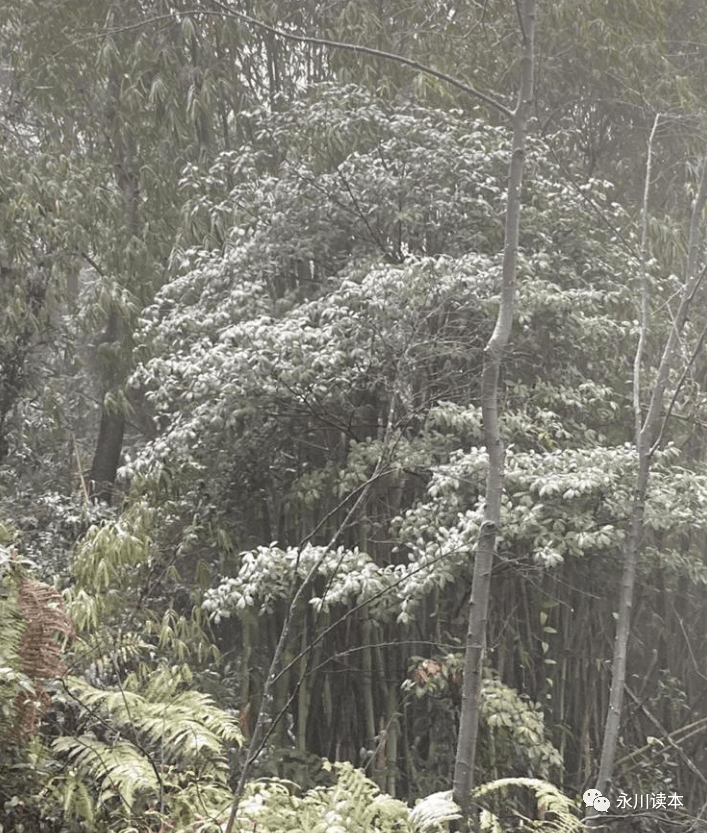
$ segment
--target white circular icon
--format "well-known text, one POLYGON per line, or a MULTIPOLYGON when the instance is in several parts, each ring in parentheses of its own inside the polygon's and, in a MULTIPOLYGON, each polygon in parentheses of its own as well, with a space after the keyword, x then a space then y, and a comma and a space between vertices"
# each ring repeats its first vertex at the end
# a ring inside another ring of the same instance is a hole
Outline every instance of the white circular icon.
POLYGON ((600 812, 605 812, 610 808, 610 803, 609 799, 602 795, 595 798, 593 805, 594 809, 600 812))
POLYGON ((596 789, 587 789, 583 795, 583 800, 586 806, 589 807, 594 806, 594 801, 602 795, 600 791, 596 789))

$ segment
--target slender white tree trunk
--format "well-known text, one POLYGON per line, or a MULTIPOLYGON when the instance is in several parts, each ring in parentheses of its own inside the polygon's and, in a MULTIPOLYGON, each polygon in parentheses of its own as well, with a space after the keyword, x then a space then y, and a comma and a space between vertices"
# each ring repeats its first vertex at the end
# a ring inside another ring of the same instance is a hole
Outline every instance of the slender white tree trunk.
POLYGON ((513 116, 513 138, 506 208, 505 235, 500 301, 495 328, 485 349, 482 382, 482 409, 485 440, 489 463, 486 487, 484 514, 475 552, 467 636, 460 725, 454 773, 453 794, 463 813, 464 825, 468 826, 472 816, 471 792, 474 785, 474 766, 480 708, 480 697, 492 568, 495 554, 497 530, 500 522, 505 456, 500 430, 498 400, 499 373, 504 350, 510 338, 516 290, 516 269, 521 207, 521 195, 527 128, 532 106, 534 65, 534 43, 536 0, 525 0, 518 4, 522 43, 520 84, 517 103, 513 116))
MULTIPOLYGON (((669 413, 662 415, 663 406, 671 370, 675 367, 680 339, 696 291, 704 275, 699 266, 702 237, 702 219, 707 199, 707 155, 703 161, 701 176, 692 211, 684 286, 678 309, 662 354, 655 381, 644 417, 641 400, 640 377, 642 354, 648 331, 648 284, 645 272, 647 253, 648 208, 653 144, 659 119, 657 115, 648 145, 643 207, 642 259, 643 263, 641 300, 642 320, 633 373, 633 396, 635 439, 638 465, 622 577, 612 667, 612 680, 596 787, 603 794, 607 794, 614 765, 619 734, 626 674, 627 655, 637 566, 644 528, 645 505, 652 460, 660 445, 669 413)), ((587 825, 590 829, 599 825, 601 816, 588 809, 587 825)))

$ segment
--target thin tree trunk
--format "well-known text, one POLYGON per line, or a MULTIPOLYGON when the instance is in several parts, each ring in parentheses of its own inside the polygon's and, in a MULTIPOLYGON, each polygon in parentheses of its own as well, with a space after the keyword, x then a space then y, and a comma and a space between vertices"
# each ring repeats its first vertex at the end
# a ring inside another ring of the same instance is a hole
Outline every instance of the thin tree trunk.
MULTIPOLYGON (((698 191, 692 210, 684 286, 680 304, 664 348, 645 418, 641 407, 640 380, 642 353, 648 331, 648 285, 645 268, 648 256, 648 201, 650 182, 652 148, 659 117, 656 117, 648 146, 643 212, 642 258, 643 262, 642 285, 642 320, 633 373, 635 438, 638 464, 622 578, 612 668, 612 680, 596 788, 603 794, 607 792, 613 770, 619 734, 626 675, 626 668, 637 563, 644 527, 645 506, 649 476, 653 457, 659 447, 670 411, 661 419, 661 413, 670 373, 676 362, 680 338, 696 291, 704 275, 704 271, 698 271, 701 239, 702 216, 707 200, 707 155, 703 161, 698 191)), ((589 808, 587 815, 587 825, 591 830, 600 824, 601 816, 589 808)))
POLYGON ((102 411, 99 432, 89 477, 91 498, 98 502, 112 502, 114 487, 122 446, 124 430, 124 418, 112 413, 104 407, 102 411))
POLYGON ((10 451, 9 436, 9 423, 13 412, 22 395, 26 380, 27 365, 36 339, 37 321, 41 320, 47 312, 46 307, 49 279, 43 268, 38 268, 35 274, 21 278, 7 256, 0 255, 0 280, 10 286, 17 285, 23 287, 24 299, 23 326, 11 337, 7 337, 0 341, 0 463, 10 451))
POLYGON ((505 454, 500 432, 498 397, 499 373, 504 350, 510 338, 516 289, 516 265, 519 234, 522 181, 525 157, 525 145, 533 92, 535 15, 537 0, 525 0, 520 6, 520 21, 522 40, 521 73, 517 104, 513 116, 513 139, 506 209, 505 235, 500 303, 495 328, 485 349, 482 382, 482 410, 486 448, 489 460, 483 522, 480 529, 475 554, 466 648, 460 725, 453 781, 453 795, 463 814, 462 829, 467 829, 472 817, 472 791, 474 784, 474 765, 479 722, 481 685, 488 613, 491 573, 495 554, 497 530, 500 520, 505 454))
MULTIPOLYGON (((105 114, 105 126, 112 153, 115 180, 122 195, 126 227, 130 238, 139 237, 140 219, 140 187, 135 168, 135 146, 129 127, 122 119, 120 113, 121 89, 121 74, 117 59, 113 59, 108 78, 105 114)), ((98 435, 90 473, 91 493, 94 500, 111 502, 122 447, 125 424, 123 416, 106 408, 103 403, 98 435)), ((123 322, 117 309, 111 308, 105 330, 97 344, 119 342, 124 336, 123 322)), ((116 389, 122 380, 118 368, 101 369, 101 386, 103 396, 116 389)), ((111 8, 107 20, 108 28, 121 22, 120 4, 114 4, 111 8)), ((131 267, 131 258, 128 252, 125 259, 125 266, 128 271, 131 267)), ((101 368, 100 357, 97 365, 101 368)))
POLYGON ((114 391, 119 383, 118 374, 116 368, 104 365, 100 356, 100 344, 111 344, 120 340, 123 330, 117 310, 110 310, 105 330, 101 335, 96 346, 97 357, 96 363, 100 376, 99 384, 103 401, 98 434, 89 475, 89 491, 91 499, 97 502, 111 503, 122 449, 125 425, 124 417, 105 405, 105 398, 109 392, 114 391))

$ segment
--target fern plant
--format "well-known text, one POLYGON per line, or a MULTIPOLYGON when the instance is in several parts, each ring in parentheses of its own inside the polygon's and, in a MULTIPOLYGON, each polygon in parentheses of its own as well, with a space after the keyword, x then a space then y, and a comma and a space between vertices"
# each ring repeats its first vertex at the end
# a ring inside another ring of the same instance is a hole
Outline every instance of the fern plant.
POLYGON ((0 736, 5 743, 24 740, 36 734, 41 717, 48 707, 51 699, 46 689, 46 682, 65 676, 66 670, 57 636, 71 637, 74 633, 72 620, 61 608, 61 597, 57 591, 45 584, 27 576, 28 563, 21 561, 14 550, 0 546, 0 736))
MULTIPOLYGON (((447 833, 450 823, 461 818, 459 807, 453 801, 451 791, 434 793, 418 801, 414 808, 410 808, 403 802, 381 793, 375 783, 349 763, 326 764, 336 779, 331 786, 313 788, 300 797, 293 793, 294 783, 277 778, 250 782, 239 807, 239 830, 261 833, 377 833, 447 833)), ((526 778, 503 778, 481 785, 473 793, 478 800, 502 792, 510 807, 509 793, 515 789, 532 792, 542 819, 528 819, 516 811, 515 820, 523 820, 524 830, 534 830, 540 833, 580 833, 582 825, 576 814, 575 804, 551 783, 540 779, 526 778)), ((510 828, 504 827, 500 817, 485 808, 480 814, 480 829, 485 833, 502 833, 510 828)))
MULTIPOLYGON (((532 819, 523 817, 521 813, 515 814, 522 820, 525 830, 547 833, 580 833, 585 828, 576 813, 576 804, 552 784, 542 779, 518 777, 519 778, 501 778, 479 786, 474 791, 474 797, 478 799, 500 792, 505 794, 514 789, 529 790, 534 796, 537 806, 537 814, 542 818, 532 819)), ((486 833, 502 833, 503 828, 497 815, 488 810, 482 810, 480 829, 486 833)))
POLYGON ((39 732, 40 722, 51 703, 49 688, 51 681, 64 676, 66 669, 57 637, 69 637, 74 633, 70 617, 61 609, 61 597, 54 589, 29 577, 32 563, 20 557, 10 545, 14 542, 14 533, 0 522, 0 830, 39 829, 38 821, 44 814, 38 796, 51 769, 51 761, 39 732))
POLYGON ((335 782, 330 786, 313 788, 300 797, 292 793, 292 784, 281 779, 251 782, 240 805, 238 817, 241 831, 257 829, 258 833, 357 833, 364 830, 373 833, 415 833, 407 807, 403 802, 381 793, 377 786, 360 770, 356 769, 349 763, 328 763, 324 765, 335 774, 335 782))
POLYGON ((13 555, 9 547, 0 547, 0 737, 5 743, 16 734, 16 710, 18 698, 23 695, 27 697, 34 697, 34 687, 29 675, 23 670, 20 654, 22 638, 26 623, 18 608, 18 590, 21 578, 17 567, 13 562, 13 555))
POLYGON ((64 766, 50 782, 51 797, 61 807, 65 820, 75 819, 94 829, 117 831, 204 831, 232 799, 228 787, 230 753, 243 741, 236 718, 199 689, 199 668, 217 668, 219 658, 201 625, 199 608, 191 618, 176 612, 166 591, 180 583, 174 565, 163 568, 154 512, 138 501, 120 516, 90 529, 76 547, 71 567, 74 582, 67 594, 67 604, 77 623, 78 636, 73 649, 72 675, 66 679, 60 703, 70 730, 53 741, 52 752, 64 766))
POLYGON ((169 820, 174 830, 178 822, 186 830, 199 817, 219 810, 228 803, 228 749, 242 740, 236 719, 218 707, 209 696, 185 687, 190 678, 188 668, 163 664, 145 681, 138 674, 128 675, 119 687, 101 688, 77 676, 68 679, 66 701, 80 704, 86 730, 55 739, 53 752, 69 764, 68 779, 56 778, 53 785, 68 815, 80 817, 87 821, 96 818, 113 830, 144 829, 150 818, 169 820), (90 809, 86 809, 85 798, 87 791, 93 799, 90 809))

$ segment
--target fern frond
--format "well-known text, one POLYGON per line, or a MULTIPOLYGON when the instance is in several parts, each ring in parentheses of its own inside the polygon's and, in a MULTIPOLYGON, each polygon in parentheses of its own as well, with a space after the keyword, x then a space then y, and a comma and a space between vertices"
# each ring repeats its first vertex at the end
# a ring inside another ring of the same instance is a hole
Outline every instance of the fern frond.
POLYGON ((175 694, 169 685, 161 692, 165 699, 157 701, 158 690, 149 691, 153 699, 126 689, 98 689, 80 678, 71 678, 69 685, 79 700, 92 710, 97 712, 117 728, 134 732, 148 745, 159 746, 161 759, 168 762, 217 762, 223 758, 224 743, 243 742, 236 718, 216 706, 210 696, 193 690, 186 690, 175 694))
POLYGON ((74 772, 69 772, 64 779, 52 781, 46 789, 56 799, 64 814, 68 818, 79 818, 85 821, 90 828, 94 826, 95 816, 95 807, 94 802, 84 782, 74 772))
POLYGON ((445 791, 429 795, 419 801, 410 812, 410 819, 416 833, 442 833, 446 828, 446 823, 462 818, 458 805, 452 800, 452 791, 445 791))
POLYGON ((89 735, 82 735, 77 737, 64 736, 55 740, 52 748, 57 754, 65 755, 82 776, 85 782, 87 776, 99 784, 99 801, 104 804, 116 799, 126 813, 132 813, 137 796, 158 796, 161 786, 151 762, 134 745, 124 742, 118 742, 112 745, 103 742, 89 735))
POLYGON ((365 773, 348 763, 339 763, 327 766, 337 772, 337 780, 332 786, 314 788, 300 798, 291 794, 286 781, 270 778, 267 783, 254 782, 249 785, 239 808, 239 816, 243 821, 243 829, 247 830, 250 823, 257 824, 258 833, 353 833, 415 833, 406 804, 390 796, 381 794, 376 784, 366 777, 365 773))
POLYGON ((15 572, 10 568, 10 552, 0 547, 0 566, 6 567, 0 579, 0 740, 5 741, 17 738, 17 730, 16 709, 18 696, 23 694, 27 697, 33 697, 35 692, 31 679, 23 670, 20 655, 20 647, 27 620, 18 612, 17 601, 18 583, 15 572))
MULTIPOLYGON (((552 784, 541 779, 519 777, 500 779, 481 785, 474 790, 473 794, 477 799, 496 791, 505 791, 511 788, 518 787, 529 790, 534 793, 539 807, 543 809, 545 817, 543 821, 528 820, 529 830, 541 830, 545 833, 580 833, 584 829, 582 823, 576 814, 575 803, 552 784)), ((494 830, 493 822, 489 819, 489 832, 494 830)))
POLYGON ((481 833, 503 833, 499 820, 493 813, 485 809, 480 812, 480 829, 481 833))
POLYGON ((56 640, 57 635, 74 636, 72 619, 60 608, 61 598, 57 591, 45 584, 25 577, 8 565, 1 585, 3 593, 0 603, 0 693, 1 723, 10 722, 11 726, 0 726, 4 740, 16 740, 34 735, 43 714, 49 706, 50 698, 44 684, 50 680, 63 677, 66 671, 60 647, 56 640))
POLYGON ((126 667, 133 668, 146 656, 152 647, 141 635, 133 631, 123 631, 105 626, 101 626, 92 631, 89 640, 79 637, 74 643, 72 652, 75 658, 75 666, 84 667, 89 678, 98 679, 109 678, 126 667))

